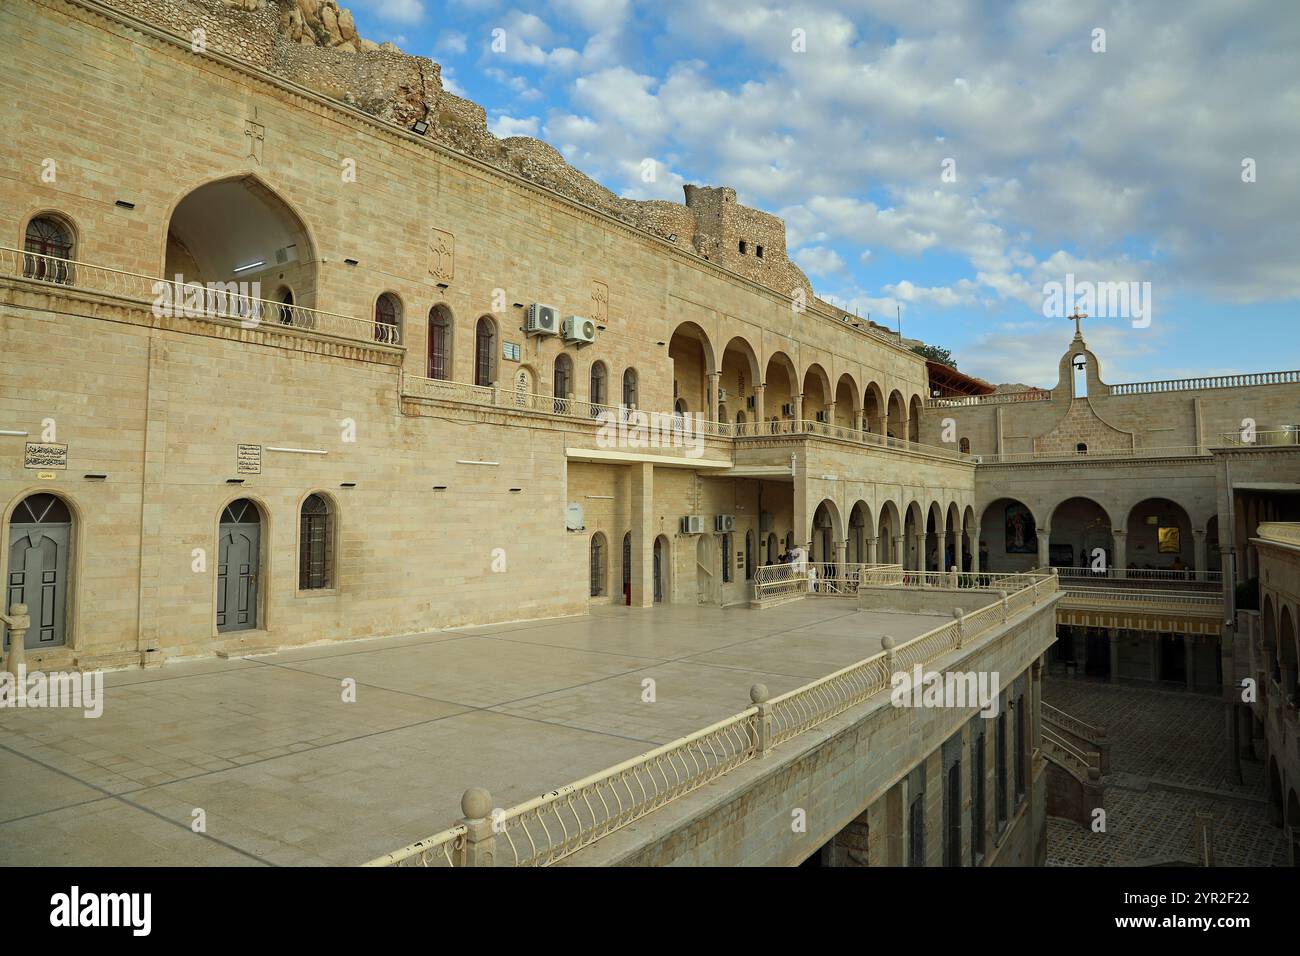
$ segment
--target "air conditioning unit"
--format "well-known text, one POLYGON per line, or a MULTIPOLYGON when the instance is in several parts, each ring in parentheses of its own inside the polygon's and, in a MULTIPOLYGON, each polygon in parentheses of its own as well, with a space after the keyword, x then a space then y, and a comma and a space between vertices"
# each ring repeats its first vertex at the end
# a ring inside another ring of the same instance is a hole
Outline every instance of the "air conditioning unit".
POLYGON ((972 462, 976 464, 983 464, 983 455, 972 455, 971 458, 972 462))
POLYGON ((682 534, 702 534, 704 530, 703 520, 701 516, 695 515, 688 515, 681 518, 680 526, 682 534))
POLYGON ((553 306, 534 303, 528 307, 525 330, 527 334, 546 335, 557 335, 559 331, 559 321, 558 310, 553 306))
POLYGON ((715 515, 715 531, 722 532, 733 532, 736 528, 736 517, 733 515, 715 515))
POLYGON ((596 335, 596 325, 594 321, 588 318, 580 316, 570 316, 564 320, 562 328, 563 339, 567 343, 589 344, 593 343, 596 335))
POLYGON ((756 410, 756 396, 750 396, 746 398, 746 406, 747 410, 756 410))
POLYGON ((790 403, 782 404, 782 415, 787 418, 794 418, 795 414, 794 405, 790 403))
POLYGON ((828 422, 828 413, 824 410, 820 410, 816 412, 816 420, 819 422, 824 423, 828 422))

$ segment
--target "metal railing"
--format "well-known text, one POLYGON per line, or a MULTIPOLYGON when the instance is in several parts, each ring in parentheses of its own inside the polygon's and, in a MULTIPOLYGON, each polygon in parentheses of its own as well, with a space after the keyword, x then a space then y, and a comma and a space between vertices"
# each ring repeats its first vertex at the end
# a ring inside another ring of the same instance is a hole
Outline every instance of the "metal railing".
POLYGON ((927 454, 962 461, 972 461, 972 456, 952 447, 937 446, 869 431, 849 425, 838 424, 816 420, 782 418, 774 421, 738 423, 729 427, 731 436, 738 438, 769 438, 783 436, 822 436, 874 447, 927 454))
POLYGON ((1086 460, 1130 459, 1148 457, 1206 457, 1209 453, 1205 448, 1194 445, 1175 445, 1171 446, 1138 447, 1120 450, 1090 450, 1086 452, 1019 452, 995 454, 979 454, 970 456, 979 464, 1005 464, 1086 460))
POLYGON ((240 290, 249 284, 234 282, 182 283, 103 267, 87 263, 31 253, 0 245, 0 275, 110 295, 149 305, 155 315, 236 323, 245 328, 278 327, 354 341, 394 345, 395 327, 300 305, 258 298, 240 290))
POLYGON ((1277 428, 1258 430, 1253 433, 1253 440, 1247 441, 1240 432, 1221 433, 1220 439, 1223 447, 1271 447, 1300 445, 1300 425, 1291 425, 1277 428))
POLYGON ((1101 581, 1118 580, 1151 581, 1163 584, 1176 582, 1209 583, 1221 584, 1223 577, 1222 571, 1204 571, 1165 569, 1109 568, 1105 571, 1095 571, 1088 568, 1073 568, 1061 567, 1056 569, 1057 574, 1068 584, 1073 583, 1076 578, 1082 581, 1101 581))
POLYGON ((1126 395, 1207 389, 1233 388, 1277 384, 1300 383, 1300 370, 1291 370, 1208 377, 1198 377, 1182 379, 1110 385, 1110 395, 1126 395))
MULTIPOLYGON (((489 839, 504 858, 506 866, 550 865, 680 797, 718 778, 780 744, 848 710, 888 687, 893 673, 931 660, 978 637, 1048 598, 1058 589, 1055 574, 1025 575, 1033 582, 982 609, 947 622, 894 648, 886 640, 882 650, 864 660, 770 700, 760 684, 750 692, 755 705, 692 734, 509 809, 492 812, 489 839)), ((369 866, 465 865, 470 860, 483 858, 468 843, 485 819, 466 819, 463 824, 369 862, 369 866)))
POLYGON ((1044 723, 1041 729, 1042 744, 1045 754, 1074 772, 1081 778, 1085 779, 1094 775, 1101 776, 1101 756, 1098 752, 1085 751, 1075 746, 1044 723))
POLYGON ((1083 600, 1097 602, 1143 605, 1186 605, 1210 607, 1222 606, 1223 595, 1217 591, 1158 590, 1129 588, 1086 587, 1075 585, 1063 585, 1071 601, 1083 600))

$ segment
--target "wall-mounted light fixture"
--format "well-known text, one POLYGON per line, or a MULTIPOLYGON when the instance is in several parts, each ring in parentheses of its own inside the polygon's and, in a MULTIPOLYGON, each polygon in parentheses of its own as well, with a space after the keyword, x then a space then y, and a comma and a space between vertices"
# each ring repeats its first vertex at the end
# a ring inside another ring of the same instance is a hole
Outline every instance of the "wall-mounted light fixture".
POLYGON ((436 283, 436 287, 442 290, 445 290, 450 286, 446 283, 436 283))
POLYGON ((345 258, 345 264, 355 267, 359 264, 359 260, 352 258, 345 258))
POLYGON ((672 233, 667 237, 669 242, 675 242, 677 239, 677 233, 672 233))
POLYGON ((441 492, 447 490, 447 486, 443 485, 436 485, 438 486, 433 486, 433 490, 441 492))
POLYGON ((340 485, 341 488, 353 488, 356 486, 356 482, 352 481, 342 482, 340 485))
POLYGON ((429 128, 429 124, 426 118, 422 118, 415 121, 412 126, 412 131, 421 136, 426 135, 429 128))
POLYGON ((83 477, 88 480, 105 480, 109 476, 105 473, 87 473, 83 477))
POLYGON ((0 429, 0 436, 25 437, 29 436, 29 432, 24 430, 14 430, 0 429))
POLYGON ((510 492, 515 493, 521 492, 524 490, 520 487, 514 487, 510 488, 510 492))
POLYGON ((287 447, 266 446, 266 451, 274 452, 304 454, 315 455, 326 455, 328 451, 324 450, 287 447))
POLYGON ((457 464, 488 466, 498 466, 500 463, 493 461, 469 460, 457 460, 457 464))
POLYGON ((125 200, 117 200, 115 203, 116 206, 127 210, 133 210, 136 204, 125 200))
POLYGON ((225 480, 227 484, 238 485, 242 485, 246 480, 242 478, 229 478, 225 480))

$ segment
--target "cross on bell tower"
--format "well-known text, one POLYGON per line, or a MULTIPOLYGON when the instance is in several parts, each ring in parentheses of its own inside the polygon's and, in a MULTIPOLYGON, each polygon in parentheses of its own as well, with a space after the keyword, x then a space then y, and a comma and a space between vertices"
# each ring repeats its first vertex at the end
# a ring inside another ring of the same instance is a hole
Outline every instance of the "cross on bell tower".
POLYGON ((1066 318, 1074 321, 1076 326, 1076 331, 1075 338, 1082 339, 1080 322, 1084 319, 1088 317, 1088 313, 1082 313, 1077 310, 1074 313, 1066 318))

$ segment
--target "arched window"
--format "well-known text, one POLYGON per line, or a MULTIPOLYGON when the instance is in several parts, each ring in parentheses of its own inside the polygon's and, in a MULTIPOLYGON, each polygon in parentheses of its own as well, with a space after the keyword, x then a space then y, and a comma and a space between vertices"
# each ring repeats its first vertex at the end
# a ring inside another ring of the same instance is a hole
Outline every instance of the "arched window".
POLYGON ((1088 454, 1088 444, 1081 442, 1076 444, 1076 452, 1079 454, 1088 454))
POLYGON ((590 596, 596 597, 606 594, 606 541, 604 535, 598 532, 591 538, 590 553, 590 596))
POLYGON ((777 536, 773 533, 769 533, 767 540, 767 547, 766 564, 771 565, 776 564, 778 543, 777 536))
POLYGON ((597 361, 591 366, 589 389, 589 402, 594 405, 604 405, 608 403, 608 374, 604 362, 597 361))
POLYGON ((445 306, 440 305, 435 307, 429 312, 428 349, 428 375, 430 379, 446 380, 450 378, 452 366, 452 317, 449 309, 445 306))
POLYGON ((573 372, 572 361, 568 355, 562 354, 556 357, 553 378, 553 411, 557 414, 568 414, 571 404, 569 397, 573 389, 573 372))
POLYGON ((69 261, 72 257, 73 241, 71 228, 55 217, 46 215, 33 218, 27 226, 24 238, 24 277, 70 285, 73 280, 73 270, 69 261))
POLYGON ((722 582, 729 583, 732 581, 731 535, 730 533, 723 533, 720 538, 722 582))
POLYGON ((638 399, 638 383, 637 372, 632 367, 625 370, 623 377, 623 397, 622 402, 624 406, 631 407, 637 405, 638 399))
POLYGON ((334 544, 333 513, 330 501, 320 494, 310 494, 303 503, 300 512, 299 569, 299 590, 328 589, 334 587, 334 567, 333 552, 334 544))
POLYGON ((969 454, 971 448, 969 439, 965 437, 961 437, 959 443, 959 450, 961 454, 969 454))
POLYGON ((1076 353, 1071 360, 1073 372, 1073 397, 1087 397, 1087 356, 1083 353, 1076 353))
POLYGON ((396 295, 387 292, 380 295, 376 302, 375 311, 375 324, 374 331, 375 341, 385 344, 396 345, 400 343, 400 331, 401 307, 400 302, 396 295))
POLYGON ((490 387, 494 383, 496 342, 496 328, 493 320, 485 316, 479 319, 476 328, 474 385, 490 387))
POLYGON ((674 403, 674 413, 679 416, 685 416, 689 410, 685 400, 679 398, 674 403))

